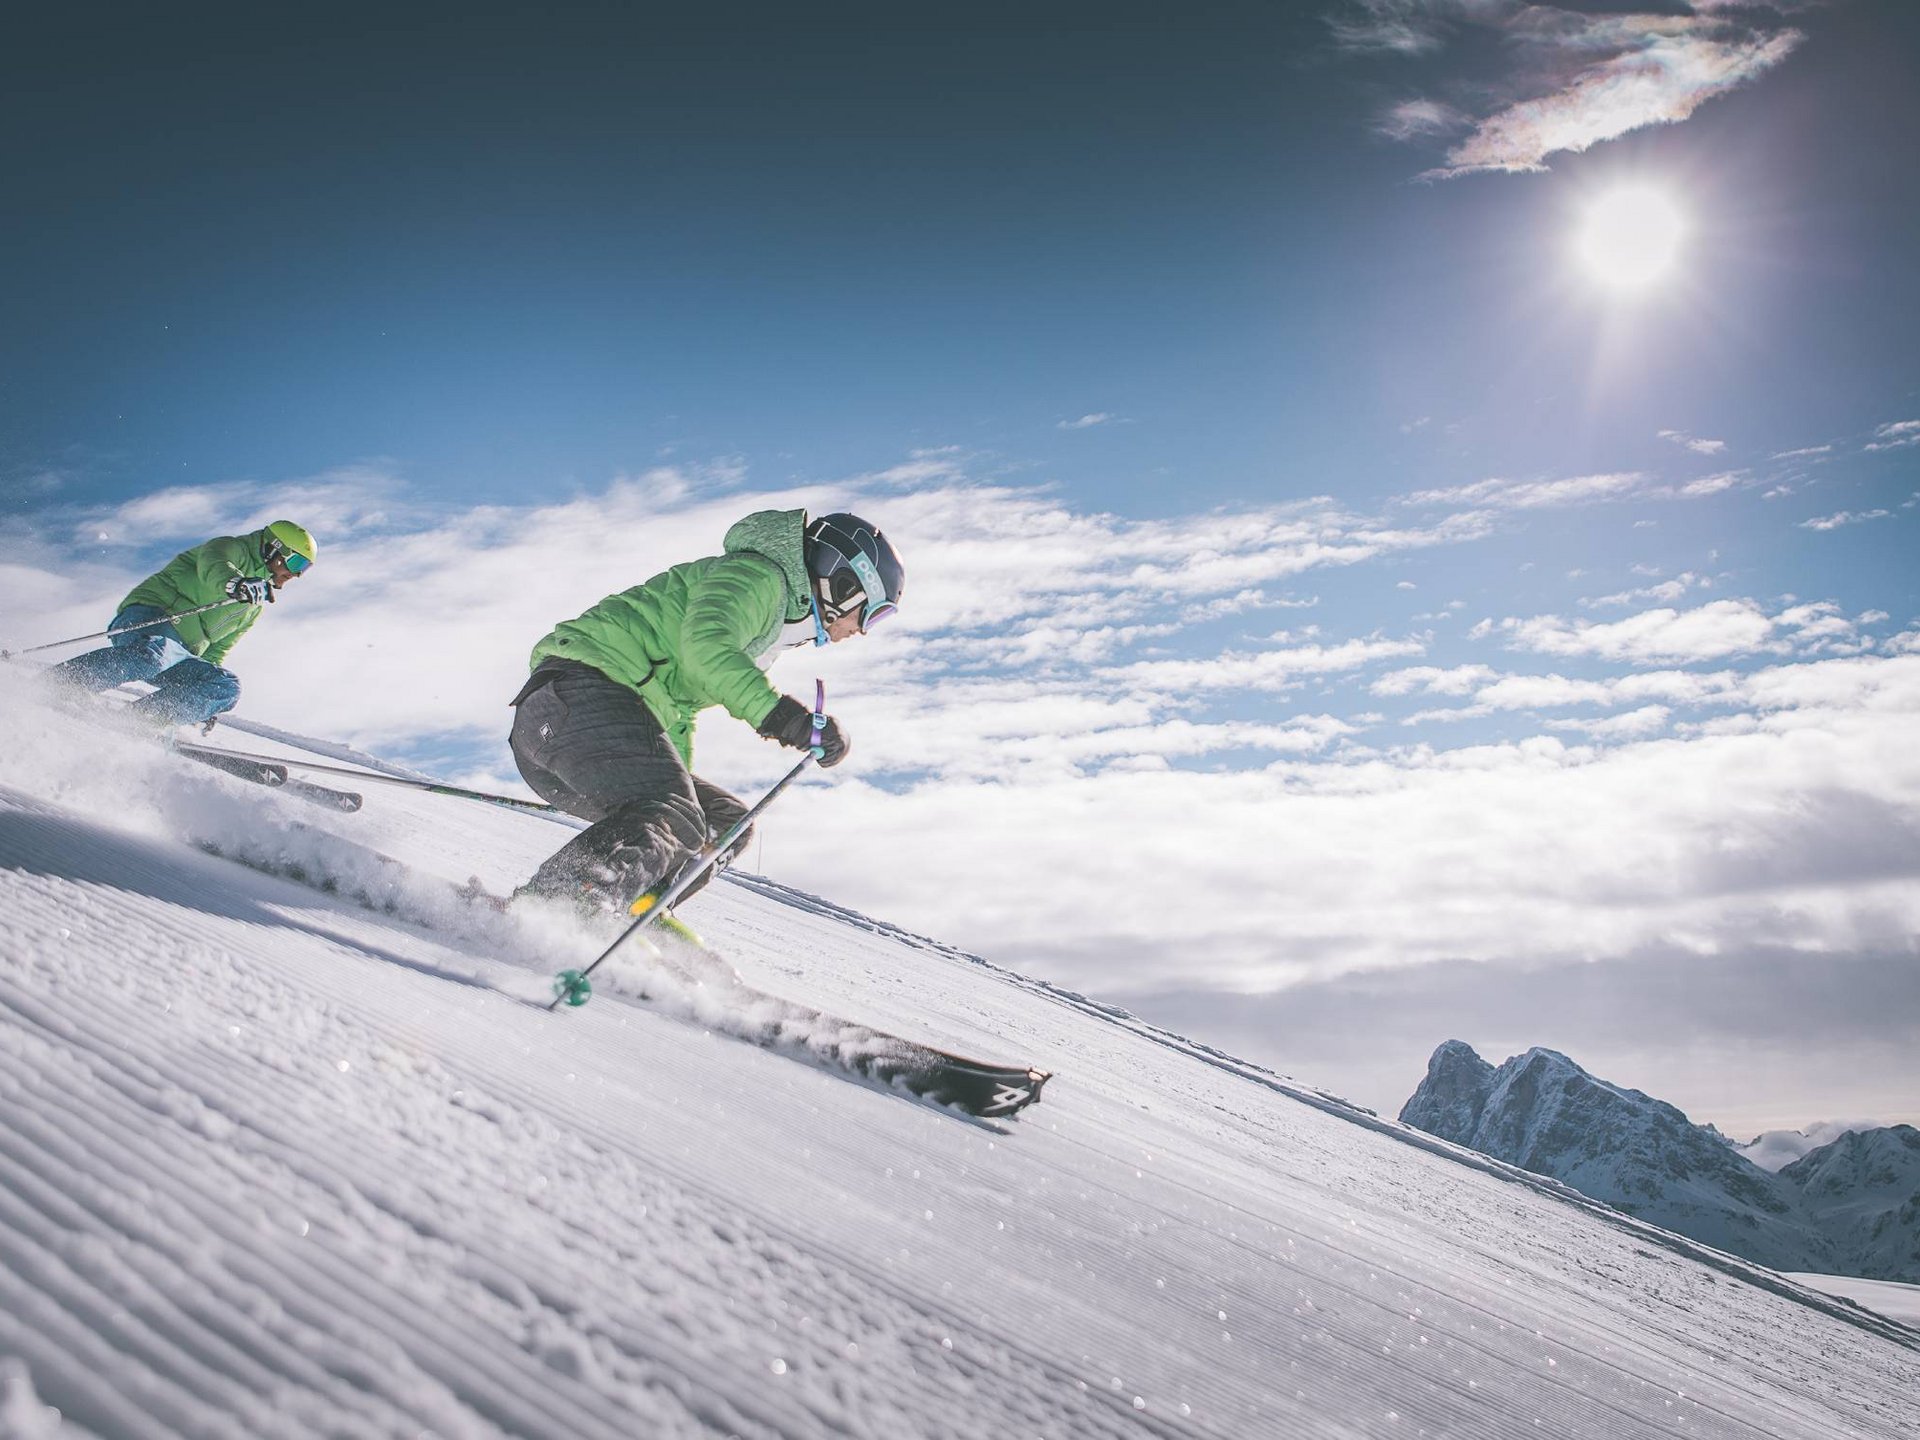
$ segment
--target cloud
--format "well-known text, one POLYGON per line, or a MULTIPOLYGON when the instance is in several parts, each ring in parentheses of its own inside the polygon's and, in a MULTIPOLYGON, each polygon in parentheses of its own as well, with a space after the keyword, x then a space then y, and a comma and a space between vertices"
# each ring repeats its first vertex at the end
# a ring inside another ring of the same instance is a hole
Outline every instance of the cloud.
POLYGON ((1813 1151, 1856 1131, 1862 1132, 1880 1128, 1885 1122, 1870 1119, 1818 1121, 1791 1129, 1772 1129, 1740 1148, 1744 1157, 1764 1169, 1776 1172, 1813 1151))
POLYGON ((1224 595, 1183 606, 1179 617, 1182 625, 1191 625, 1260 609, 1308 609, 1318 605, 1319 599, 1316 595, 1302 599, 1287 597, 1270 597, 1263 589, 1243 589, 1234 595, 1224 595))
POLYGON ((1471 692, 1494 678, 1497 673, 1485 665, 1466 665, 1447 668, 1425 666, 1399 669, 1382 676, 1369 686, 1370 693, 1381 697, 1400 696, 1418 693, 1459 695, 1471 692))
POLYGON ((1769 456, 1771 460, 1808 459, 1830 454, 1834 448, 1830 443, 1778 452, 1769 456))
POLYGON ((1641 128, 1684 121, 1704 102, 1748 82, 1783 61, 1803 38, 1796 30, 1773 35, 1725 42, 1694 35, 1648 34, 1634 47, 1586 69, 1555 92, 1516 103, 1479 122, 1472 134, 1448 152, 1446 166, 1425 172, 1430 178, 1449 178, 1480 171, 1519 172, 1545 170, 1547 157, 1560 152, 1578 153, 1641 128))
MULTIPOLYGON (((1470 116, 1450 105, 1424 98, 1408 100, 1395 105, 1380 116, 1375 127, 1380 134, 1392 140, 1405 141, 1428 136, 1454 133, 1473 124, 1470 116)), ((1424 417, 1419 421, 1401 427, 1403 433, 1408 433, 1429 423, 1430 417, 1424 417)))
POLYGON ((1581 605, 1591 608, 1632 604, 1650 601, 1669 603, 1683 599, 1696 588, 1710 588, 1714 582, 1711 578, 1691 572, 1684 572, 1671 579, 1652 585, 1592 598, 1581 598, 1581 605))
POLYGON ((388 467, 369 462, 269 486, 240 481, 194 486, 177 486, 149 493, 112 507, 82 512, 72 523, 75 536, 82 542, 132 548, 160 543, 194 543, 212 533, 243 533, 282 518, 294 519, 322 539, 322 545, 393 527, 428 523, 432 510, 396 497, 400 492, 388 467))
POLYGON ((1352 0, 1327 17, 1336 47, 1351 54, 1397 56, 1414 62, 1457 50, 1469 56, 1462 69, 1485 53, 1499 56, 1505 72, 1490 83, 1483 77, 1455 80, 1456 100, 1414 97, 1396 105, 1375 123, 1381 133, 1406 142, 1469 129, 1446 153, 1446 163, 1422 174, 1435 181, 1479 171, 1539 171, 1555 153, 1578 153, 1648 126, 1680 123, 1706 102, 1763 76, 1797 48, 1805 36, 1771 18, 1791 5, 1698 4, 1688 14, 1588 13, 1585 9, 1494 0, 1352 0))
POLYGON ((1397 498, 1401 504, 1417 507, 1481 507, 1506 510, 1550 508, 1618 499, 1645 491, 1648 477, 1636 472, 1619 472, 1572 477, 1556 480, 1524 481, 1491 478, 1460 486, 1418 491, 1397 498))
POLYGON ((1713 601, 1686 612, 1662 606, 1610 624, 1568 619, 1552 615, 1505 619, 1476 628, 1476 635, 1503 634, 1512 649, 1562 656, 1587 656, 1633 664, 1693 662, 1792 649, 1824 649, 1837 640, 1854 640, 1856 623, 1847 621, 1831 603, 1791 606, 1771 616, 1751 599, 1713 601))
POLYGON ((1443 8, 1426 0, 1354 0, 1344 8, 1326 19, 1337 47, 1353 52, 1416 55, 1434 52, 1444 44, 1443 8))
MULTIPOLYGON (((1261 748, 1284 754, 1337 733, 1243 714, 1205 714, 1167 688, 1183 680, 1230 710, 1239 691, 1273 697, 1306 681, 1420 651, 1418 640, 1202 643, 1186 632, 1255 610, 1309 608, 1319 600, 1285 593, 1294 576, 1476 539, 1486 528, 1476 517, 1448 516, 1436 524, 1390 524, 1319 497, 1260 508, 1140 521, 1073 510, 1046 491, 973 481, 964 452, 939 448, 843 483, 790 490, 744 490, 738 461, 658 467, 570 497, 520 506, 437 507, 415 498, 401 476, 369 466, 274 485, 236 484, 168 490, 107 510, 42 509, 37 526, 10 519, 0 593, 17 623, 42 615, 50 635, 96 631, 131 584, 185 544, 289 514, 320 534, 323 562, 287 594, 238 656, 247 714, 374 749, 414 747, 407 754, 495 764, 505 699, 520 683, 529 649, 554 623, 680 558, 714 553, 731 520, 756 507, 858 508, 879 513, 910 561, 909 605, 856 666, 837 648, 807 655, 829 681, 866 689, 879 707, 900 695, 900 734, 926 730, 915 712, 928 692, 958 698, 985 674, 1016 675, 1029 694, 1079 688, 1138 705, 1124 717, 1083 718, 1077 731, 1028 736, 1018 763, 1073 767, 1261 748), (102 533, 118 542, 101 563, 94 537, 102 533)), ((863 755, 903 774, 953 762, 948 751, 863 744, 863 755)), ((753 774, 767 764, 764 747, 751 740, 737 759, 753 774)))
POLYGON ((1666 706, 1651 705, 1609 717, 1550 720, 1545 723, 1547 729, 1562 731, 1579 731, 1596 740, 1641 739, 1665 730, 1671 712, 1666 706))
POLYGON ((1146 1019, 1318 1083, 1388 1115, 1396 1114, 1422 1077, 1429 1054, 1444 1039, 1463 1038, 1494 1060, 1541 1044, 1570 1055, 1595 1074, 1675 1104, 1699 1124, 1711 1121, 1733 1136, 1808 1125, 1810 1114, 1871 1114, 1917 1122, 1912 1056, 1920 1050, 1920 971, 1909 949, 1843 956, 1763 942, 1755 947, 1709 954, 1675 943, 1649 945, 1630 954, 1594 960, 1435 963, 1415 969, 1362 972, 1260 995, 1186 990, 1164 980, 1131 994, 1109 995, 1146 1019))
POLYGON ((1874 440, 1865 446, 1866 451, 1874 452, 1920 445, 1920 419, 1887 423, 1876 428, 1874 440))
POLYGON ((1842 511, 1826 516, 1810 518, 1799 523, 1797 527, 1817 531, 1828 531, 1854 524, 1858 524, 1889 517, 1892 513, 1884 508, 1860 512, 1842 511))
POLYGON ((1555 479, 1517 481, 1494 477, 1456 486, 1414 491, 1395 497, 1395 504, 1420 508, 1457 508, 1508 511, 1561 508, 1626 500, 1696 500, 1752 483, 1744 469, 1711 474, 1679 485, 1663 484, 1643 472, 1609 472, 1555 479))
POLYGON ((1727 448, 1724 440, 1693 437, 1685 432, 1670 429, 1657 432, 1660 437, 1700 455, 1716 455, 1721 453, 1727 448))
POLYGON ((1471 694, 1471 703, 1463 707, 1418 712, 1401 721, 1404 726, 1440 721, 1456 723, 1501 713, 1548 711, 1581 707, 1608 709, 1654 702, 1667 708, 1684 707, 1758 705, 1739 674, 1726 670, 1708 673, 1673 670, 1642 672, 1599 679, 1574 678, 1556 674, 1519 674, 1494 672, 1485 667, 1459 667, 1463 677, 1471 675, 1473 683, 1457 688, 1434 687, 1433 693, 1471 694))
POLYGON ((963 482, 967 474, 968 456, 959 446, 921 448, 910 452, 908 460, 882 470, 855 477, 851 484, 860 488, 912 489, 963 482))
POLYGON ((1681 498, 1692 499, 1720 493, 1741 484, 1746 478, 1746 471, 1730 471, 1699 478, 1681 485, 1675 493, 1681 498))
POLYGON ((1057 428, 1068 430, 1088 429, 1109 423, 1116 419, 1115 415, 1105 412, 1083 414, 1077 419, 1058 422, 1057 428))
POLYGON ((1262 770, 1109 769, 1073 776, 1046 770, 886 792, 858 783, 807 796, 783 822, 824 850, 781 877, 834 889, 835 898, 1109 993, 1164 977, 1168 947, 1177 947, 1186 985, 1242 993, 1363 970, 1386 971, 1458 958, 1535 962, 1627 954, 1644 945, 1675 944, 1691 955, 1732 955, 1759 943, 1833 955, 1875 945, 1906 950, 1920 918, 1920 754, 1906 740, 1920 711, 1920 656, 1801 662, 1775 678, 1786 707, 1754 713, 1740 732, 1575 747, 1546 735, 1495 745, 1283 756, 1262 770), (965 858, 965 896, 944 867, 845 876, 828 841, 880 834, 935 835, 965 858), (1155 915, 1116 903, 1115 874, 1155 876, 1155 915))
POLYGON ((1194 692, 1225 689, 1237 691, 1283 692, 1298 686, 1305 678, 1349 671, 1383 660, 1424 653, 1424 644, 1414 640, 1365 639, 1330 645, 1311 644, 1263 652, 1230 652, 1206 659, 1144 661, 1102 673, 1104 678, 1139 689, 1194 692))

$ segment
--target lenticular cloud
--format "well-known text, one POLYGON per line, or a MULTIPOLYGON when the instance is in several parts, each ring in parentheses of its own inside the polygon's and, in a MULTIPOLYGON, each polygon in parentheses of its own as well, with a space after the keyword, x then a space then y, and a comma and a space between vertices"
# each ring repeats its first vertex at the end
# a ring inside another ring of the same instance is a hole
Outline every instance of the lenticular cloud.
MULTIPOLYGON (((1806 38, 1800 30, 1762 23, 1757 12, 1734 0, 1713 4, 1700 0, 1684 15, 1596 15, 1569 8, 1495 0, 1360 0, 1329 21, 1337 46, 1351 53, 1395 56, 1432 65, 1478 50, 1513 66, 1504 82, 1472 84, 1472 99, 1416 97, 1400 101, 1376 123, 1380 132, 1399 141, 1429 138, 1457 129, 1468 132, 1447 152, 1446 164, 1424 173, 1423 179, 1447 178, 1475 171, 1540 171, 1553 153, 1582 151, 1647 126, 1684 122, 1704 102, 1754 80, 1784 60, 1806 38)), ((1761 7, 1769 14, 1788 9, 1786 2, 1761 7)))
POLYGON ((1691 35, 1659 37, 1641 49, 1612 58, 1581 73, 1567 86, 1543 97, 1514 104, 1482 121, 1468 138, 1448 153, 1449 165, 1430 174, 1443 177, 1484 170, 1521 171, 1544 169, 1547 156, 1561 151, 1578 152, 1646 126, 1684 121, 1704 102, 1741 85, 1777 65, 1801 42, 1801 32, 1788 30, 1769 37, 1726 43, 1691 35))

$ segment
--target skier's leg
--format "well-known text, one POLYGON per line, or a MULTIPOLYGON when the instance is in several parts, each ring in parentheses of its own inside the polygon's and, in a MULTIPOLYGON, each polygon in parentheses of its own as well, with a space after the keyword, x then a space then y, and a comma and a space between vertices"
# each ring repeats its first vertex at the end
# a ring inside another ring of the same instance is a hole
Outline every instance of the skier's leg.
POLYGON ((167 613, 153 606, 128 606, 115 616, 109 627, 110 645, 54 665, 47 673, 49 679, 77 691, 94 692, 135 680, 152 681, 160 672, 190 655, 171 625, 148 626, 135 630, 127 627, 163 617, 167 613))
POLYGON ((156 690, 130 706, 133 712, 160 725, 170 726, 202 724, 234 708, 240 693, 238 678, 225 668, 197 658, 188 658, 170 667, 155 678, 156 690))
POLYGON ((705 839, 705 823, 690 776, 651 711, 633 692, 587 666, 556 666, 551 678, 522 692, 509 742, 522 775, 536 792, 560 809, 595 823, 543 863, 526 887, 540 894, 605 900, 621 907, 670 874, 705 839))
MULTIPOLYGON (((710 838, 716 840, 747 814, 750 807, 747 803, 715 784, 699 776, 693 776, 692 781, 697 799, 705 816, 710 838)), ((753 832, 750 826, 736 841, 730 853, 737 854, 744 850, 752 837, 753 832)))
MULTIPOLYGON (((750 807, 731 793, 700 777, 692 776, 692 785, 706 821, 706 842, 716 841, 746 814, 750 807)), ((753 837, 753 828, 749 827, 735 841, 690 887, 681 898, 683 902, 704 888, 710 879, 746 850, 753 837)))

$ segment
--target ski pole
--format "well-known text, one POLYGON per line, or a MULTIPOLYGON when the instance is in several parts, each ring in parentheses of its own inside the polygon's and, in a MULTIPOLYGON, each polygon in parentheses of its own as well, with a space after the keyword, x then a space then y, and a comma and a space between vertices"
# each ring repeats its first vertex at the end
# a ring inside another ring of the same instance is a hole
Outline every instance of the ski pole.
POLYGON ((221 748, 219 752, 242 759, 291 767, 308 771, 352 778, 356 780, 414 789, 430 793, 485 802, 546 815, 561 814, 555 807, 544 802, 474 790, 434 781, 309 761, 291 756, 265 756, 221 748))
POLYGON ((11 660, 17 655, 23 655, 129 632, 167 624, 225 606, 243 602, 229 598, 184 611, 102 631, 13 651, 0 649, 0 660, 11 660))
POLYGON ((816 702, 808 752, 717 840, 713 840, 688 859, 666 889, 642 895, 631 908, 638 917, 584 969, 563 971, 556 977, 554 998, 545 1008, 550 1012, 563 1002, 573 1006, 583 1005, 592 994, 588 976, 634 934, 669 912, 672 907, 750 825, 804 770, 822 756, 821 740, 826 718, 824 711, 824 682, 816 679, 816 702))

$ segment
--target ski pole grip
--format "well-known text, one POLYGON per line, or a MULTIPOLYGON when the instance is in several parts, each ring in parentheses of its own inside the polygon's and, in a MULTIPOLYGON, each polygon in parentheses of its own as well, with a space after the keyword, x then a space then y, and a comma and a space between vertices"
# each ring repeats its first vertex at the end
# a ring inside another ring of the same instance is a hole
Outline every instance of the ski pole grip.
POLYGON ((824 729, 828 718, 824 712, 824 681, 817 678, 815 706, 811 717, 810 750, 816 760, 824 758, 824 749, 822 743, 824 729))

